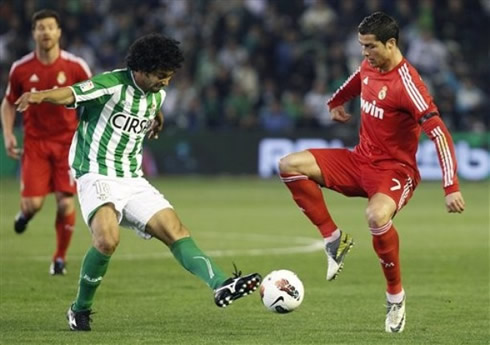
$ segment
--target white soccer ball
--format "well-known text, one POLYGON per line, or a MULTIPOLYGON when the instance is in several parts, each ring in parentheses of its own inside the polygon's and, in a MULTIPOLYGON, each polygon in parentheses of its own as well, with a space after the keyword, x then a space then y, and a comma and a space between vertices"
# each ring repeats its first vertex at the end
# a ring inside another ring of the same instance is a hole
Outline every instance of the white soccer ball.
POLYGON ((268 274, 263 280, 260 287, 260 295, 263 303, 268 310, 279 313, 288 313, 299 307, 303 300, 304 294, 304 288, 303 284, 297 275, 290 270, 275 270, 268 274))

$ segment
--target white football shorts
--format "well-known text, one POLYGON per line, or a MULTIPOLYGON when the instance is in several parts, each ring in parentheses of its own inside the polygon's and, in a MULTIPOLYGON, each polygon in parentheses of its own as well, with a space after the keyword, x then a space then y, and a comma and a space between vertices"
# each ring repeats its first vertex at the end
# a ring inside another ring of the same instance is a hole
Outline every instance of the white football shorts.
POLYGON ((136 231, 138 235, 146 239, 152 238, 145 230, 146 224, 154 214, 163 209, 173 207, 157 189, 155 188, 143 177, 131 178, 110 177, 93 173, 87 173, 77 179, 77 184, 78 196, 83 218, 87 226, 95 213, 101 206, 109 203, 113 204, 117 213, 118 221, 121 226, 129 228, 136 231))

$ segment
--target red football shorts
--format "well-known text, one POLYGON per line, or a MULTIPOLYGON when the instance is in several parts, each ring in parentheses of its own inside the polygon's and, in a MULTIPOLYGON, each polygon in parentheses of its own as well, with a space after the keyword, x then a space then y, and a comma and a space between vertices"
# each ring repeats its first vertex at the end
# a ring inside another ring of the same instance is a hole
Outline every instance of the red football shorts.
POLYGON ((24 142, 24 152, 22 157, 21 180, 21 193, 23 197, 43 196, 49 193, 55 192, 64 192, 72 194, 76 194, 76 185, 69 168, 68 159, 70 144, 41 140, 26 139, 24 142))
POLYGON ((377 166, 361 156, 347 149, 310 149, 322 173, 326 188, 336 191, 347 196, 359 196, 369 198, 377 193, 382 193, 387 195, 393 199, 397 206, 397 210, 401 209, 408 201, 412 197, 414 189, 419 182, 412 169, 400 163, 396 163, 390 162, 390 166, 377 166))

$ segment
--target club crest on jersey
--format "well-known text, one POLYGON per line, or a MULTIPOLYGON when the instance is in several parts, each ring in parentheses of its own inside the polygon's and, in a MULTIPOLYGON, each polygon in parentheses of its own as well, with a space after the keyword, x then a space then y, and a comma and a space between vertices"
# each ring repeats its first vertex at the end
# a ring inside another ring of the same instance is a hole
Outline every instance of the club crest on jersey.
POLYGON ((60 85, 64 84, 66 82, 67 78, 65 73, 63 72, 65 71, 60 71, 57 76, 57 83, 60 85))
POLYGON ((387 86, 385 86, 387 85, 383 86, 381 90, 379 91, 378 95, 378 99, 381 100, 385 99, 387 92, 387 86))
POLYGON ((151 121, 146 118, 140 118, 122 113, 116 113, 111 116, 110 121, 113 127, 129 134, 139 134, 147 132, 151 125, 151 121))

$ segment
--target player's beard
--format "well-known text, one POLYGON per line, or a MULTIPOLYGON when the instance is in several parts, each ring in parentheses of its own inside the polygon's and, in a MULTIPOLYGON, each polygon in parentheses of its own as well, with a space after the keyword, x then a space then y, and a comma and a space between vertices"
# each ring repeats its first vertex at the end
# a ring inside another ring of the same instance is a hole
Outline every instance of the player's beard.
POLYGON ((155 84, 150 88, 151 92, 156 93, 157 93, 164 88, 163 87, 161 84, 155 84))
POLYGON ((40 43, 40 47, 43 51, 48 52, 54 48, 55 48, 56 45, 56 41, 54 39, 50 38, 49 40, 42 40, 40 43))

